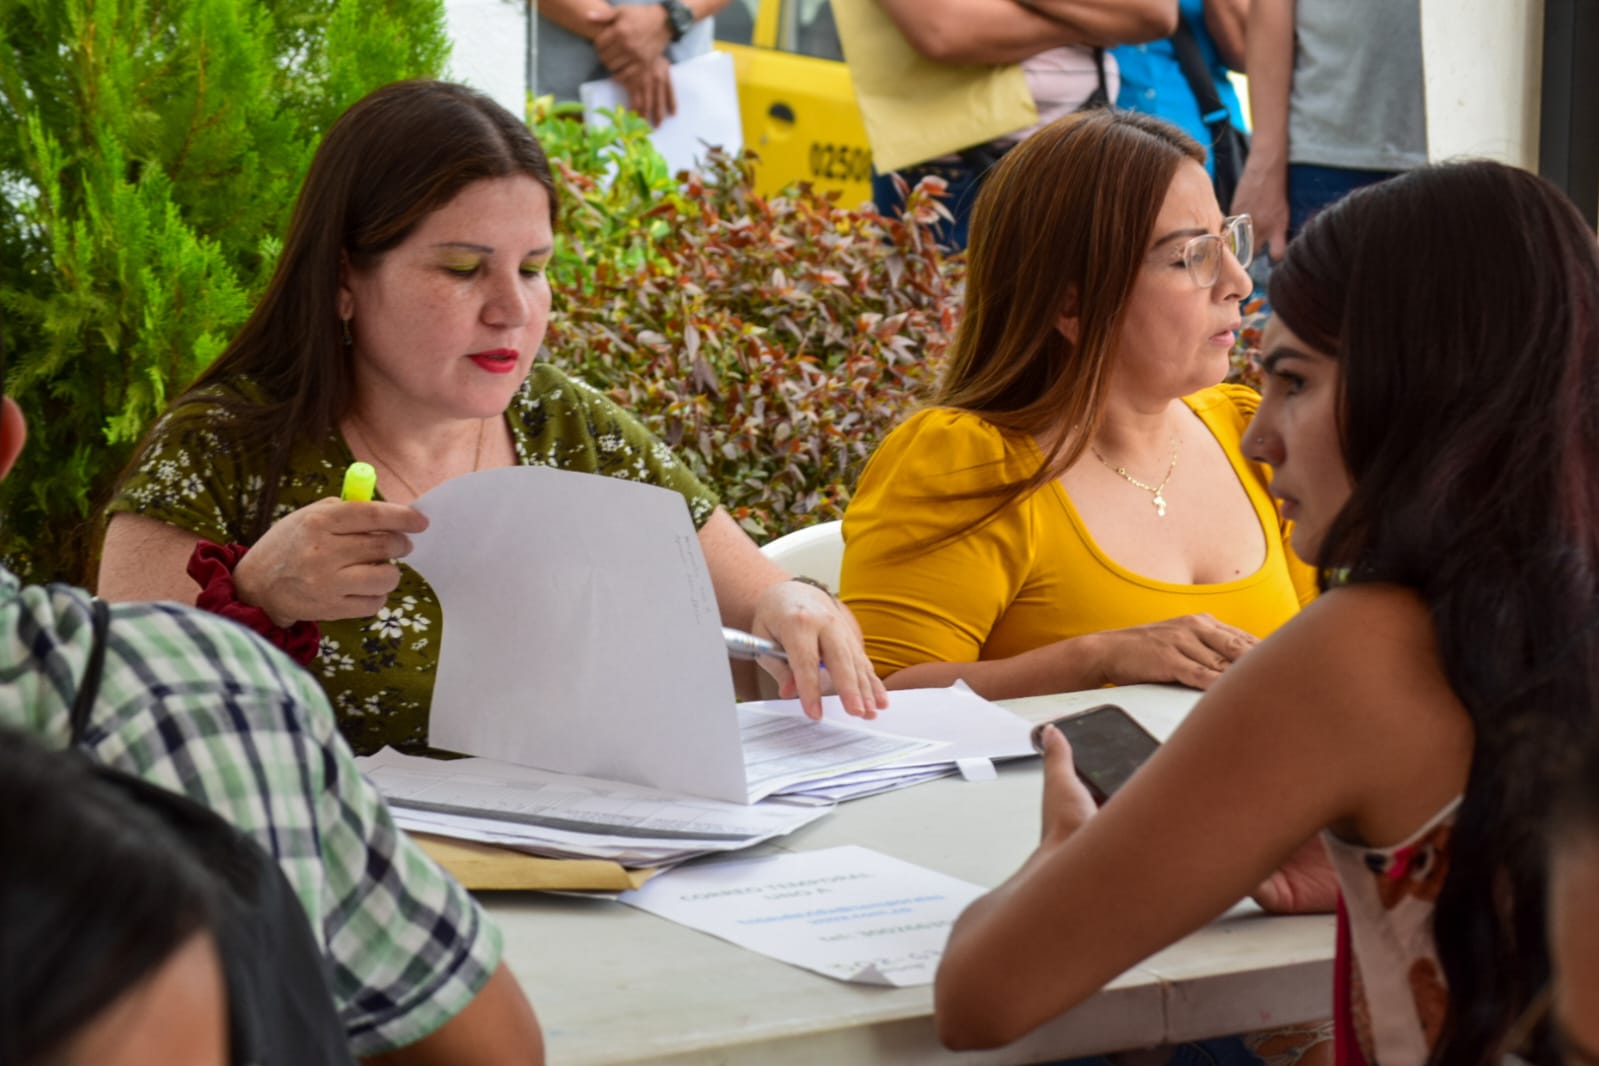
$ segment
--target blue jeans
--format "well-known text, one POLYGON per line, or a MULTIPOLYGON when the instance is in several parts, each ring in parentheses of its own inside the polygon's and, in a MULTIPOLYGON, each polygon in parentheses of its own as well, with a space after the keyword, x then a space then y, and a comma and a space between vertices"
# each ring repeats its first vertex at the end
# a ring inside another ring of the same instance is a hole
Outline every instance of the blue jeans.
MULTIPOLYGON (((936 175, 948 182, 948 191, 943 203, 955 218, 952 223, 940 219, 932 228, 935 241, 951 252, 963 250, 967 245, 969 217, 981 180, 981 173, 963 163, 926 163, 906 168, 897 172, 912 189, 926 175, 936 175)), ((879 213, 887 218, 900 216, 903 203, 889 175, 874 172, 872 182, 873 198, 879 213)))
POLYGON ((1379 182, 1396 175, 1399 171, 1360 170, 1305 164, 1290 164, 1288 171, 1288 197, 1290 216, 1288 237, 1291 241, 1316 213, 1358 188, 1379 182))

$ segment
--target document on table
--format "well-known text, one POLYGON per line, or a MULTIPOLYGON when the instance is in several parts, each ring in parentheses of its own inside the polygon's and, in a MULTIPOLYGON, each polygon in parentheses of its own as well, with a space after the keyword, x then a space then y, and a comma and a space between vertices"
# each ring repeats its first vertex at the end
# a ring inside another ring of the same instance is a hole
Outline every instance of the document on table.
MULTIPOLYGON (((741 114, 732 56, 721 51, 713 51, 672 65, 670 75, 677 110, 650 133, 650 141, 665 160, 670 174, 697 169, 709 146, 720 146, 733 156, 743 148, 741 114)), ((592 127, 608 124, 610 120, 597 112, 601 109, 617 109, 629 107, 628 92, 612 78, 586 82, 579 86, 579 98, 583 107, 585 124, 592 127)))
POLYGON ((622 894, 622 902, 769 956, 844 981, 902 987, 931 984, 953 922, 962 909, 986 890, 978 886, 856 845, 749 860, 697 864, 660 874, 641 889, 622 894))
POLYGON ((522 466, 477 472, 445 482, 415 501, 431 525, 412 537, 413 552, 406 560, 428 580, 441 604, 443 623, 430 721, 429 744, 446 750, 732 802, 745 802, 748 793, 738 719, 716 598, 685 500, 678 492, 637 482, 544 467, 522 466))

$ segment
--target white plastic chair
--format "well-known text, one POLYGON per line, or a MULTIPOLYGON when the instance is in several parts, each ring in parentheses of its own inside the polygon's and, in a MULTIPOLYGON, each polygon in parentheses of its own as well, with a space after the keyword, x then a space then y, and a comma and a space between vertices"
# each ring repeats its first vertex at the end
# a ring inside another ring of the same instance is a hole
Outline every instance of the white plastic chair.
POLYGON ((844 545, 840 521, 836 520, 821 523, 786 534, 761 547, 762 553, 794 575, 820 580, 836 592, 838 586, 844 545))
MULTIPOLYGON (((807 527, 784 535, 762 546, 762 553, 792 574, 822 581, 836 592, 839 583, 844 545, 840 521, 834 520, 807 527)), ((762 699, 775 699, 778 695, 776 682, 763 670, 757 670, 759 693, 762 699)))

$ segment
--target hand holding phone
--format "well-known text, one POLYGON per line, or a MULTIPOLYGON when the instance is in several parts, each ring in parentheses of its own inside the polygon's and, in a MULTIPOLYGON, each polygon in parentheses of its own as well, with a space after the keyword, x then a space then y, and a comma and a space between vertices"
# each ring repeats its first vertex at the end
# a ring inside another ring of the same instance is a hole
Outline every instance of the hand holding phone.
POLYGON ((1076 774, 1101 806, 1118 790, 1159 746, 1159 741, 1129 716, 1122 707, 1104 703, 1086 711, 1062 717, 1035 727, 1032 734, 1033 749, 1042 752, 1043 729, 1055 728, 1065 736, 1071 745, 1076 774))

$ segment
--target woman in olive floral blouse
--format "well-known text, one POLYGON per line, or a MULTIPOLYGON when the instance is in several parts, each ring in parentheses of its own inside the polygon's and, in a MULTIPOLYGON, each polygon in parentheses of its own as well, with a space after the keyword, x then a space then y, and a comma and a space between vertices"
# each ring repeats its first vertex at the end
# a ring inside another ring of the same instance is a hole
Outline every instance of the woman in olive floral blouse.
POLYGON ((424 749, 441 620, 439 604, 425 581, 400 560, 427 520, 409 504, 439 483, 476 470, 515 465, 545 465, 649 482, 682 492, 693 516, 726 624, 772 636, 787 649, 793 669, 768 666, 817 715, 823 659, 847 711, 868 716, 885 701, 850 614, 824 591, 795 581, 764 557, 705 487, 632 417, 592 388, 535 359, 548 322, 555 191, 544 153, 525 125, 483 95, 445 82, 402 82, 379 89, 352 107, 330 130, 312 163, 274 276, 259 306, 223 355, 177 400, 146 438, 111 503, 98 585, 105 598, 192 601, 238 619, 298 655, 322 682, 356 751, 424 749), (368 503, 338 500, 343 471, 354 459, 371 463, 379 473, 380 496, 368 503))

